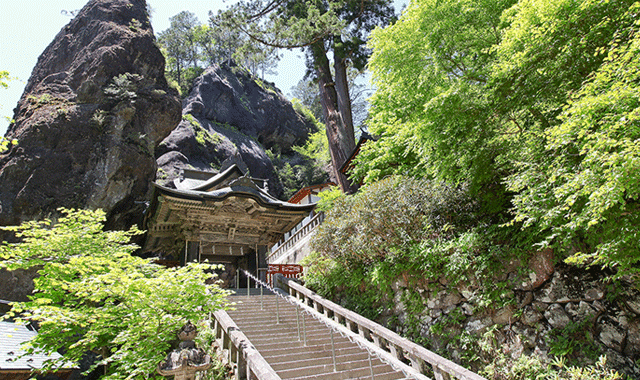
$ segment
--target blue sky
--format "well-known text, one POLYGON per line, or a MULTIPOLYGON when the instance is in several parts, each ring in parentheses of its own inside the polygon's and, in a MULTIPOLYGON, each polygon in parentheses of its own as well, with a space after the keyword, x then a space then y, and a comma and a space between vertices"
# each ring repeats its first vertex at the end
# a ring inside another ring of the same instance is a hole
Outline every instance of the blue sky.
MULTIPOLYGON (((62 11, 72 11, 82 8, 89 0, 2 0, 2 22, 0 22, 0 70, 7 70, 14 79, 10 81, 8 89, 0 88, 0 136, 4 135, 8 124, 6 117, 12 117, 14 108, 23 92, 24 87, 39 56, 52 41, 58 32, 72 19, 68 16, 64 15, 62 11)), ((229 5, 233 0, 147 0, 153 10, 151 22, 156 35, 169 26, 169 18, 184 10, 193 11, 201 22, 206 23, 209 10, 216 11, 229 5)), ((296 85, 305 73, 303 54, 298 50, 286 52, 278 67, 276 75, 264 78, 275 83, 285 95, 289 93, 292 86, 296 85)), ((405 3, 409 1, 396 0, 395 3, 405 3)))

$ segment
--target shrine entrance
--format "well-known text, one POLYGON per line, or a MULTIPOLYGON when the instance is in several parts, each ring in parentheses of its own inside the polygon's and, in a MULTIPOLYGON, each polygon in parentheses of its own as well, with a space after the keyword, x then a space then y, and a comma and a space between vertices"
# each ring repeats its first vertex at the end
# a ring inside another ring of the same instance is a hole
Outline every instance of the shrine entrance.
MULTIPOLYGON (((163 260, 180 262, 182 266, 189 262, 206 262, 220 264, 225 268, 219 270, 219 277, 225 287, 237 287, 237 269, 244 269, 261 278, 265 277, 267 249, 281 239, 283 235, 305 218, 316 206, 289 203, 275 199, 266 192, 266 180, 247 177, 235 164, 218 174, 185 169, 182 178, 174 180, 174 188, 154 184, 153 197, 144 223, 148 234, 143 250, 146 254, 156 256, 163 260)), ((246 286, 246 279, 241 275, 240 286, 246 286)))

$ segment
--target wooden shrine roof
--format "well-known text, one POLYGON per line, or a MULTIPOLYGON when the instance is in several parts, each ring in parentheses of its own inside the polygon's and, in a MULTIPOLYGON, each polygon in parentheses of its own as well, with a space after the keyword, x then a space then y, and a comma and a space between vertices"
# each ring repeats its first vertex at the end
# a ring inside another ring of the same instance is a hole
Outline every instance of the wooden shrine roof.
POLYGON ((176 184, 176 189, 154 184, 153 196, 145 222, 148 233, 145 251, 165 251, 178 240, 182 243, 187 240, 215 246, 238 246, 255 247, 255 245, 272 245, 308 215, 316 204, 300 205, 277 200, 256 184, 257 180, 244 176, 239 176, 240 172, 234 165, 223 172, 208 179, 186 180, 176 184))

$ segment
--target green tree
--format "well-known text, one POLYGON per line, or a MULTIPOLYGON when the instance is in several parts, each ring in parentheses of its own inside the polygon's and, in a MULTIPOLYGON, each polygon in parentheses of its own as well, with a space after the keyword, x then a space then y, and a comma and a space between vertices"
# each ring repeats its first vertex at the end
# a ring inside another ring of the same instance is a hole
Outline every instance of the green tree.
POLYGON ((257 0, 255 1, 240 1, 224 12, 220 13, 217 17, 231 23, 237 28, 253 39, 265 45, 280 48, 305 48, 308 60, 308 68, 318 86, 333 165, 334 175, 343 191, 351 191, 351 185, 339 169, 349 156, 355 147, 352 112, 348 85, 347 68, 350 64, 359 69, 364 68, 370 52, 363 43, 374 26, 387 24, 393 18, 393 10, 388 0, 365 1, 313 1, 303 2, 290 0, 277 2, 257 0), (329 54, 333 56, 333 74, 329 54))
MULTIPOLYGON (((604 62, 569 99, 556 124, 545 131, 542 148, 524 155, 518 166, 520 170, 509 178, 509 187, 518 193, 514 200, 517 220, 547 231, 543 244, 553 244, 561 248, 578 252, 573 255, 570 262, 616 267, 618 276, 639 274, 640 250, 638 237, 640 233, 640 211, 638 204, 640 193, 640 63, 640 37, 637 19, 640 12, 640 3, 634 2, 615 18, 599 17, 600 21, 594 33, 600 34, 603 28, 616 28, 612 36, 609 32, 608 46, 601 46, 596 52, 598 56, 604 55, 604 62)), ((600 7, 597 3, 585 2, 584 7, 600 7)), ((589 9, 592 16, 598 10, 589 9)))
POLYGON ((10 78, 9 76, 9 72, 0 70, 0 87, 4 88, 8 88, 8 83, 7 83, 10 78))
POLYGON ((602 264, 618 267, 620 274, 635 272, 638 251, 635 225, 637 194, 634 173, 636 158, 636 76, 634 56, 638 1, 553 0, 487 1, 454 0, 438 1, 413 2, 396 24, 374 32, 370 43, 374 51, 370 64, 377 90, 373 98, 370 129, 382 138, 363 147, 355 175, 369 183, 393 173, 432 177, 455 183, 466 183, 479 201, 506 221, 516 215, 515 221, 527 227, 523 232, 543 245, 553 244, 566 254, 579 251, 576 262, 602 264))
POLYGON ((18 321, 35 322, 40 326, 38 334, 27 346, 26 352, 64 352, 60 360, 46 363, 45 371, 69 362, 78 363, 89 351, 98 354, 98 360, 93 367, 104 365, 104 379, 144 378, 153 377, 156 366, 166 355, 179 328, 189 320, 195 322, 207 319, 210 312, 226 307, 226 292, 209 283, 213 276, 204 272, 212 267, 208 265, 190 264, 181 268, 168 269, 141 258, 132 256, 137 247, 128 243, 132 236, 141 233, 134 228, 128 231, 103 231, 105 212, 60 209, 62 216, 55 222, 49 220, 26 222, 19 226, 1 228, 15 233, 22 241, 18 243, 3 243, 0 247, 0 267, 11 270, 37 267, 39 276, 34 280, 35 290, 28 302, 14 303, 10 316, 16 316, 18 321))
POLYGON ((379 141, 366 144, 360 154, 354 176, 369 183, 393 173, 432 177, 452 182, 470 182, 472 191, 495 179, 495 157, 503 148, 503 141, 497 138, 495 129, 485 123, 494 115, 484 90, 488 79, 489 63, 493 62, 495 55, 491 48, 500 41, 502 24, 500 15, 513 4, 516 0, 450 0, 446 1, 428 0, 411 3, 397 22, 383 29, 377 29, 372 34, 369 44, 373 51, 369 66, 376 90, 371 100, 372 104, 368 125, 371 132, 381 137, 379 141))
POLYGON ((189 11, 184 11, 171 18, 171 26, 159 34, 158 40, 167 59, 167 76, 176 81, 183 94, 187 94, 195 78, 204 71, 203 66, 228 63, 232 60, 246 67, 253 75, 264 77, 264 73, 271 73, 280 58, 275 48, 261 48, 258 43, 241 34, 230 24, 226 22, 216 22, 215 18, 211 19, 209 25, 202 25, 195 15, 189 11))
POLYGON ((197 67, 199 59, 198 47, 196 43, 197 39, 196 33, 200 24, 194 13, 184 11, 170 18, 170 27, 164 31, 160 33, 158 39, 164 48, 168 57, 167 68, 170 76, 174 77, 180 87, 182 87, 184 79, 184 71, 189 67, 197 67))
MULTIPOLYGON (((0 88, 8 88, 8 82, 12 79, 8 71, 4 71, 0 70, 0 88)), ((10 141, 3 137, 0 137, 0 153, 1 153, 7 150, 10 144, 16 145, 18 140, 14 140, 10 141)), ((7 116, 7 118, 11 123, 11 121, 7 116)), ((0 105, 0 109, 1 107, 3 105, 0 105)))
MULTIPOLYGON (((369 103, 367 99, 373 92, 362 80, 365 72, 350 66, 347 70, 348 84, 354 127, 358 127, 362 128, 368 115, 369 103)), ((298 82, 292 89, 292 96, 296 98, 312 112, 316 119, 324 124, 324 116, 317 85, 311 78, 305 77, 298 82)))

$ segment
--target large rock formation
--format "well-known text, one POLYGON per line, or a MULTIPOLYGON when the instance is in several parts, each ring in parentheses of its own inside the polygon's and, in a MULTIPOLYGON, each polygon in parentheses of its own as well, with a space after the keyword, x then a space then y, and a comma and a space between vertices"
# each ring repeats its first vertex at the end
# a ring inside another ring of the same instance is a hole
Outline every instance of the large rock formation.
POLYGON ((156 171, 154 149, 180 121, 180 104, 176 92, 168 88, 164 75, 164 58, 156 45, 144 0, 91 0, 69 24, 63 28, 39 58, 14 114, 15 123, 10 126, 6 137, 18 140, 19 144, 0 156, 0 224, 5 225, 54 214, 57 207, 102 208, 107 212, 109 228, 124 228, 141 220, 150 187, 156 171))
MULTIPOLYGON (((208 68, 195 82, 191 93, 183 102, 183 120, 168 137, 164 139, 156 150, 158 169, 158 183, 171 185, 172 181, 179 176, 182 169, 187 168, 211 171, 220 170, 223 163, 229 159, 244 169, 248 169, 252 177, 269 180, 269 192, 277 197, 282 195, 282 186, 274 169, 273 163, 266 153, 266 149, 289 154, 293 157, 292 146, 303 145, 307 140, 309 133, 318 130, 313 122, 295 111, 292 105, 273 85, 251 76, 248 72, 233 64, 208 68)), ((300 157, 294 158, 300 161, 300 157)))

